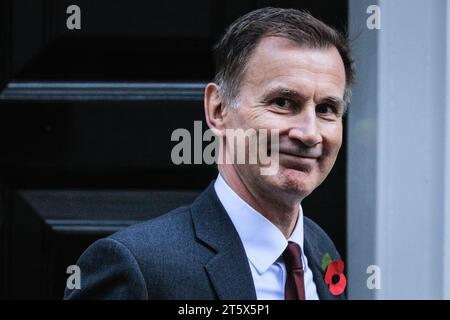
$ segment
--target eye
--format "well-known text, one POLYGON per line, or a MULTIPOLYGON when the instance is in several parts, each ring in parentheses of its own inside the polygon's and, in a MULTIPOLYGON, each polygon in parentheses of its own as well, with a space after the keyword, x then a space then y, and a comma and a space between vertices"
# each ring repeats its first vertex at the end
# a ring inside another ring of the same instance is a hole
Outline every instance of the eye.
POLYGON ((316 106, 316 110, 318 113, 325 114, 335 113, 335 107, 333 105, 327 104, 321 104, 316 106))
POLYGON ((284 98, 277 98, 273 100, 273 103, 282 108, 287 108, 289 107, 291 103, 288 99, 284 98))

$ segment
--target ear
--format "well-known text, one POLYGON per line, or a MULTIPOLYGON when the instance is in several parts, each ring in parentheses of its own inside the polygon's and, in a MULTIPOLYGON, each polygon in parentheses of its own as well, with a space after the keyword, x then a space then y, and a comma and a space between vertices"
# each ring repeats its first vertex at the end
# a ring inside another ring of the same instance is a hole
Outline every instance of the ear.
POLYGON ((222 134, 225 129, 224 123, 224 119, 226 114, 226 108, 222 97, 219 91, 219 87, 214 83, 210 83, 205 87, 204 100, 204 104, 205 116, 208 127, 216 134, 222 134))

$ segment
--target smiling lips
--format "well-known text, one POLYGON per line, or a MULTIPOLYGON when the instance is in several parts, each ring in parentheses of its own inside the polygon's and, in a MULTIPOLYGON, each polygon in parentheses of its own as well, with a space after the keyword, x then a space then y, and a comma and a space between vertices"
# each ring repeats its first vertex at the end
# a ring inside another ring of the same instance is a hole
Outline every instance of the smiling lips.
POLYGON ((280 162, 287 168, 295 169, 296 170, 306 172, 310 172, 318 160, 319 155, 307 155, 299 153, 295 153, 288 151, 280 151, 280 162))

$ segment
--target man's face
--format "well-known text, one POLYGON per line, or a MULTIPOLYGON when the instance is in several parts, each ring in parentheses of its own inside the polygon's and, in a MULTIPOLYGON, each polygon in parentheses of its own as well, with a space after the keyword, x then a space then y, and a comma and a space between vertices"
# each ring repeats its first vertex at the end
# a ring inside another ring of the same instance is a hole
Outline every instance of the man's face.
POLYGON ((227 129, 269 129, 278 129, 280 134, 279 139, 279 169, 276 175, 261 175, 260 165, 248 164, 235 165, 237 173, 247 185, 280 196, 289 195, 301 200, 308 195, 323 182, 333 166, 342 142, 342 114, 344 110, 343 98, 346 84, 344 64, 336 48, 316 49, 304 48, 287 39, 280 37, 265 37, 260 42, 251 56, 240 87, 239 98, 239 106, 236 111, 227 112, 224 123, 227 129))

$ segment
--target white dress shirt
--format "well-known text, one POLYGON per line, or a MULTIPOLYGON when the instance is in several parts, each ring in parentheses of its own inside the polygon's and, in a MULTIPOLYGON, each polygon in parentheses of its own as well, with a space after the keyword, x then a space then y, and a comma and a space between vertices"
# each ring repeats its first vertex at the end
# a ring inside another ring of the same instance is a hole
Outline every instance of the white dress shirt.
MULTIPOLYGON (((282 256, 281 256, 288 244, 288 241, 279 229, 266 218, 247 203, 235 192, 231 188, 219 173, 215 182, 214 187, 220 201, 227 212, 239 235, 248 258, 258 300, 284 300, 284 296, 286 277, 286 268, 282 256)), ((307 258, 303 252, 303 214, 301 204, 297 223, 289 240, 298 244, 302 249, 302 262, 304 269, 305 296, 307 300, 318 300, 318 296, 312 273, 308 265, 307 258)))

